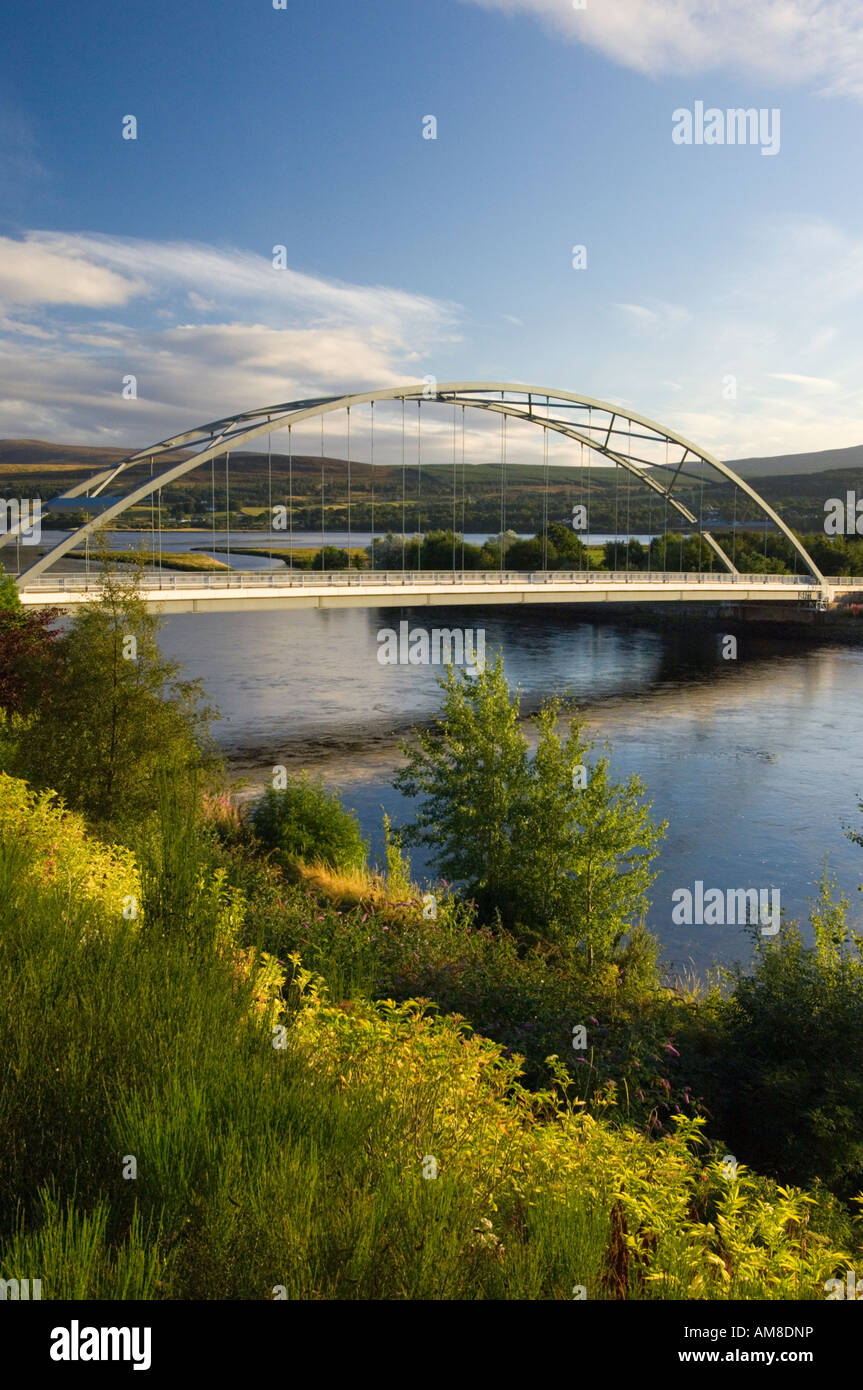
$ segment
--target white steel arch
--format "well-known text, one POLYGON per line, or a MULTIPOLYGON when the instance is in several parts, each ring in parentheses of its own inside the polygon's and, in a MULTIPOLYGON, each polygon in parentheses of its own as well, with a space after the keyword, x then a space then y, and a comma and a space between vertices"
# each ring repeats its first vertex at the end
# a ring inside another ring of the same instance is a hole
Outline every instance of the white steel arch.
MULTIPOLYGON (((190 458, 173 464, 134 487, 127 495, 100 506, 100 512, 65 537, 17 577, 21 589, 79 544, 80 540, 127 509, 206 462, 280 429, 340 410, 383 401, 430 401, 481 409, 525 420, 573 439, 615 465, 626 470, 659 495, 690 524, 698 519, 672 492, 685 463, 701 463, 740 489, 785 536, 818 584, 824 585, 824 578, 806 549, 767 501, 728 466, 681 435, 628 408, 562 390, 505 382, 456 382, 434 383, 424 382, 347 395, 328 396, 276 404, 232 415, 168 438, 133 454, 48 502, 44 510, 76 498, 98 499, 107 487, 134 465, 158 460, 170 451, 201 446, 190 458), (644 452, 665 447, 667 460, 642 457, 644 452), (673 470, 675 475, 664 487, 657 475, 673 470), (668 461, 667 450, 671 447, 681 450, 680 458, 668 461), (633 455, 632 439, 639 440, 643 454, 633 455), (624 436, 629 444, 624 454, 616 441, 624 436)), ((730 572, 736 573, 735 566, 709 531, 701 529, 700 534, 730 572)), ((0 537, 0 548, 15 538, 20 528, 12 527, 0 537)))

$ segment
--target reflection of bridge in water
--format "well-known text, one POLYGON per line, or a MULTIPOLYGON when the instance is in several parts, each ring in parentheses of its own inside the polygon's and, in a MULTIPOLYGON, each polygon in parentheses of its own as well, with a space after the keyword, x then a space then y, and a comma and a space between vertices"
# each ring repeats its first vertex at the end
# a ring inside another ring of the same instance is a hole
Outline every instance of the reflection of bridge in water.
MULTIPOLYGON (((141 593, 147 602, 164 613, 279 609, 446 606, 503 604, 580 603, 586 604, 693 603, 721 605, 770 604, 812 613, 863 590, 863 579, 827 579, 816 585, 810 577, 755 574, 664 573, 583 571, 526 573, 505 571, 431 572, 241 572, 196 575, 163 572, 141 578, 141 593)), ((42 576, 19 591, 24 605, 55 606, 70 610, 101 596, 102 588, 98 573, 88 576, 42 576)))
MULTIPOLYGON (((218 420, 137 451, 46 503, 45 512, 82 511, 87 519, 16 576, 23 602, 74 607, 100 594, 99 577, 49 575, 54 563, 82 546, 88 559, 91 534, 150 498, 154 560, 158 533, 159 569, 141 581, 146 600, 166 611, 228 611, 232 609, 560 602, 605 603, 684 602, 735 604, 763 603, 825 608, 862 584, 826 580, 803 545, 770 504, 728 466, 687 439, 626 408, 566 392, 509 383, 438 383, 429 377, 422 384, 271 405, 218 420), (195 470, 210 464, 215 528, 216 460, 223 460, 226 520, 230 530, 230 453, 266 437, 271 526, 276 511, 291 542, 311 499, 320 510, 322 550, 326 542, 325 508, 336 514, 332 493, 346 483, 346 515, 349 552, 352 520, 370 502, 374 538, 375 481, 401 480, 402 568, 366 571, 173 574, 161 567, 162 490, 195 470), (591 520, 614 499, 614 532, 630 536, 630 488, 634 481, 646 500, 648 532, 656 537, 660 564, 651 553, 647 572, 631 564, 625 543, 625 572, 592 571, 582 550, 583 570, 560 570, 549 565, 550 481, 559 464, 550 457, 549 441, 566 449, 564 483, 578 537, 589 545, 591 520), (536 500, 540 552, 534 573, 505 571, 506 544, 499 544, 500 569, 468 572, 458 561, 457 532, 464 536, 466 505, 474 503, 475 479, 489 472, 489 423, 499 422, 499 458, 491 468, 502 536, 515 490, 521 507, 536 500), (429 572, 404 564, 409 520, 420 537, 431 506, 446 513, 453 537, 451 570, 429 572), (763 531, 765 572, 769 530, 796 574, 740 573, 736 551, 751 570, 754 557, 744 538, 763 531), (289 491, 285 504, 273 507, 272 435, 287 431, 289 491), (333 459, 325 459, 324 431, 342 420, 346 449, 333 486, 333 459), (308 480, 309 456, 294 449, 310 428, 320 435, 320 487, 308 480), (667 564, 677 558, 681 569, 683 536, 696 543, 696 572, 679 573, 667 564), (293 458, 305 462, 303 506, 295 505, 293 458), (481 423, 466 450, 465 412, 481 423), (429 443, 445 450, 447 462, 429 461, 429 443), (436 409, 447 417, 431 422, 423 439, 423 418, 436 409), (408 498, 407 475, 416 467, 416 491, 408 498), (127 485, 124 495, 115 495, 118 479, 127 485), (680 540, 680 556, 674 557, 673 535, 680 540)), ((20 537, 18 525, 0 536, 0 548, 20 537)))

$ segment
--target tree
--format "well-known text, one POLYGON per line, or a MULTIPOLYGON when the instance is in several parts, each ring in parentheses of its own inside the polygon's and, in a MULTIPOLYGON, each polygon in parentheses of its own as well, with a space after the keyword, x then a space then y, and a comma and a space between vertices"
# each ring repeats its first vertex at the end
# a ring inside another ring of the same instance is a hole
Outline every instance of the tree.
POLYGON ((606 568, 613 571, 619 571, 623 569, 638 570, 646 568, 648 555, 648 551, 637 538, 632 537, 627 541, 620 539, 614 539, 604 543, 604 563, 606 568))
POLYGON ((588 558, 587 548, 571 528, 556 522, 550 522, 547 528, 548 554, 548 570, 572 570, 581 569, 586 566, 588 558))
POLYGON ((644 784, 634 775, 625 783, 611 783, 607 756, 587 763, 592 749, 583 722, 573 717, 565 740, 556 729, 564 707, 557 701, 548 701, 535 718, 540 738, 532 764, 523 816, 521 901, 528 919, 544 935, 583 953, 590 963, 610 956, 634 921, 647 911, 647 891, 657 875, 650 870, 667 823, 653 826, 649 804, 643 804, 644 784))
MULTIPOLYGON (((848 902, 826 864, 809 914, 814 944, 806 944, 796 923, 784 922, 780 936, 765 938, 753 927, 756 954, 751 968, 734 967, 730 989, 709 999, 700 1019, 693 1019, 693 1035, 686 1042, 690 1080, 709 1095, 713 1133, 759 1171, 802 1186, 818 1179, 847 1201, 860 1193, 863 1182, 863 936, 848 923, 848 902)), ((855 831, 849 838, 862 842, 855 831)))
POLYGON ((161 619, 148 609, 138 590, 139 568, 120 578, 108 566, 104 569, 102 598, 79 609, 67 631, 56 639, 58 665, 53 689, 20 736, 15 771, 36 786, 54 788, 72 808, 81 810, 96 826, 124 835, 157 805, 159 772, 165 768, 179 774, 202 765, 211 710, 204 705, 199 682, 178 680, 180 664, 163 657, 156 642, 161 619))
POLYGON ((518 724, 519 696, 511 697, 500 658, 481 672, 456 674, 451 666, 439 681, 445 693, 441 714, 432 729, 418 731, 415 745, 403 745, 408 764, 395 775, 394 786, 408 797, 422 797, 413 822, 401 831, 404 843, 434 846, 440 873, 449 880, 465 882, 482 905, 500 910, 504 920, 512 920, 513 864, 512 839, 518 813, 526 795, 528 772, 528 749, 518 724))
POLYGON ((666 825, 653 826, 649 805, 639 804, 645 788, 636 777, 621 785, 610 782, 608 758, 585 762, 590 749, 582 723, 574 718, 565 740, 556 729, 563 709, 559 701, 546 702, 536 719, 540 741, 532 761, 519 721, 519 696, 510 694, 500 659, 482 673, 456 675, 451 667, 441 684, 446 692, 442 712, 433 730, 419 732, 415 746, 406 746, 407 764, 394 783, 406 795, 423 798, 414 821, 401 832, 406 842, 436 847, 438 869, 446 878, 466 883, 484 907, 498 911, 505 925, 550 939, 582 952, 590 962, 611 954, 633 921, 646 909, 646 892, 655 876, 649 868, 666 825))
POLYGON ((277 850, 285 868, 296 862, 321 863, 336 871, 360 870, 366 862, 368 847, 362 839, 357 819, 342 806, 337 796, 304 775, 289 781, 284 789, 269 788, 253 812, 252 825, 266 847, 277 850))
POLYGON ((0 575, 0 710, 6 714, 25 715, 47 697, 56 676, 57 661, 55 624, 60 615, 57 609, 27 610, 22 606, 14 583, 10 576, 0 575))
POLYGON ((311 570, 321 570, 328 572, 350 568, 350 557, 347 550, 330 545, 326 545, 311 557, 310 566, 311 570))
POLYGON ((512 543, 507 552, 507 567, 514 571, 536 572, 542 569, 543 557, 542 539, 538 536, 526 539, 520 539, 512 543))

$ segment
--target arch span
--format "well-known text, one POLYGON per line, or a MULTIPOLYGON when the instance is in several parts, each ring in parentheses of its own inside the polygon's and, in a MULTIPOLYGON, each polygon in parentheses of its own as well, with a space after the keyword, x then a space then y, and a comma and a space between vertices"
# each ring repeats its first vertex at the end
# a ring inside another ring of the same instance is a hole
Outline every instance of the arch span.
MULTIPOLYGON (((21 573, 16 583, 23 588, 105 523, 201 465, 271 433, 333 412, 382 401, 429 401, 489 411, 524 420, 572 439, 610 463, 632 474, 661 497, 689 525, 699 524, 699 533, 729 572, 738 572, 732 560, 673 489, 686 474, 684 465, 703 466, 740 489, 791 544, 816 582, 823 586, 824 578, 807 550, 764 498, 728 466, 681 435, 625 407, 561 390, 504 382, 433 382, 431 378, 421 383, 347 395, 334 395, 270 405, 234 414, 168 438, 135 453, 50 501, 45 511, 78 498, 92 501, 100 510, 21 573), (133 466, 150 462, 152 475, 120 498, 99 502, 104 490, 133 466), (158 461, 173 450, 196 450, 191 457, 155 471, 158 461), (679 457, 669 459, 670 450, 679 451, 679 457), (641 452, 633 453, 633 440, 641 452)), ((0 548, 14 539, 20 528, 12 527, 0 537, 0 548)))

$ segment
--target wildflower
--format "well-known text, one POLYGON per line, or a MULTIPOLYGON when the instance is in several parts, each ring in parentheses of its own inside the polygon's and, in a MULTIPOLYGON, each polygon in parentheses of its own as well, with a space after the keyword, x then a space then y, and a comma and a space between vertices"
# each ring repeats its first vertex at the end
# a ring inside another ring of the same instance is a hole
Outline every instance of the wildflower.
POLYGON ((664 1048, 666 1052, 676 1057, 680 1055, 677 1049, 675 1049, 671 1043, 669 1042, 664 1044, 664 1048))
POLYGON ((474 1234, 477 1238, 471 1242, 469 1248, 473 1250, 488 1250, 498 1258, 502 1258, 505 1252, 504 1246, 493 1230, 491 1221, 487 1218, 482 1218, 479 1224, 472 1229, 474 1234))

